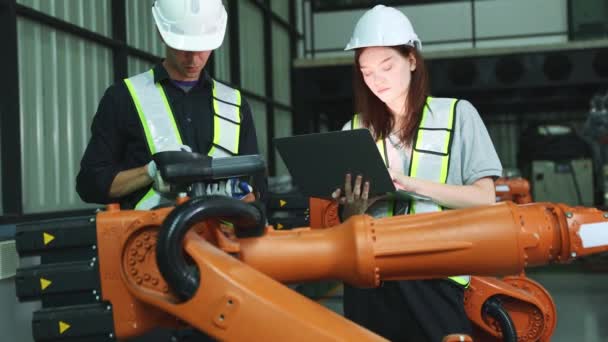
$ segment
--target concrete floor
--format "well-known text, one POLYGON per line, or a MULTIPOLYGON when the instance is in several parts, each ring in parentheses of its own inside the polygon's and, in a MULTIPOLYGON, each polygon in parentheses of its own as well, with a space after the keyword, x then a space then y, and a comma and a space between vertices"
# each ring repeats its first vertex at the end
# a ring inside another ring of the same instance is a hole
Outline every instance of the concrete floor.
MULTIPOLYGON (((603 267, 603 272, 591 271, 580 266, 568 265, 566 266, 555 266, 529 270, 528 276, 538 282, 549 291, 556 305, 558 321, 551 342, 608 342, 608 267, 603 267)), ((325 306, 342 315, 341 292, 335 292, 328 296, 322 291, 330 291, 336 283, 324 283, 320 285, 305 286, 305 294, 317 299, 325 306)))
POLYGON ((546 268, 528 272, 528 276, 542 284, 551 294, 556 305, 558 321, 556 329, 553 335, 552 342, 569 342, 573 341, 590 342, 603 342, 608 341, 608 272, 591 272, 572 267, 559 267, 555 269, 546 268))

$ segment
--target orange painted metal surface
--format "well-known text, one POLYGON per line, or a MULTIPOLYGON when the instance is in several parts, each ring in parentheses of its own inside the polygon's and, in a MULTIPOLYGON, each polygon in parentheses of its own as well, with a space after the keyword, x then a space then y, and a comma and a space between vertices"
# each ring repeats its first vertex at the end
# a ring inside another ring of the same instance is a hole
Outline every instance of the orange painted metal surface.
MULTIPOLYGON (((482 313, 482 308, 485 302, 491 297, 498 296, 514 322, 520 341, 549 341, 556 325, 556 309, 550 295, 541 285, 522 275, 506 277, 502 279, 496 278, 475 276, 471 278, 471 284, 465 292, 465 309, 474 326, 474 335, 475 341, 488 342, 499 341, 503 338, 498 324, 493 318, 482 313)), ((311 199, 311 228, 314 224, 326 228, 339 224, 339 218, 336 218, 338 204, 334 201, 311 199)), ((523 179, 510 179, 502 178, 496 181, 497 189, 505 192, 497 191, 497 196, 501 196, 501 200, 511 200, 515 198, 520 202, 527 203, 531 202, 528 182, 523 179), (510 188, 500 187, 505 184, 516 185, 510 188)), ((446 336, 445 341, 461 341, 461 336, 457 335, 446 336)))
POLYGON ((159 226, 171 209, 162 209, 155 211, 131 211, 102 213, 98 217, 98 232, 103 299, 113 303, 116 336, 121 339, 140 335, 156 327, 180 327, 179 319, 221 340, 233 341, 254 340, 289 340, 312 341, 347 340, 384 341, 382 338, 330 311, 240 261, 210 242, 218 243, 216 232, 220 231, 219 224, 201 224, 188 233, 184 246, 187 253, 195 260, 202 276, 200 289, 193 298, 186 302, 177 301, 160 275, 156 263, 155 244, 159 226))
MULTIPOLYGON (((117 337, 122 338, 134 336, 154 327, 180 325, 178 319, 219 339, 228 341, 253 340, 327 341, 344 340, 375 341, 381 338, 285 287, 281 283, 328 279, 341 280, 357 286, 374 287, 384 280, 445 277, 455 274, 490 275, 520 275, 525 267, 568 261, 575 257, 607 251, 608 245, 584 248, 579 232, 582 224, 608 221, 600 210, 545 203, 518 206, 506 201, 493 206, 416 215, 377 219, 362 214, 329 229, 299 229, 288 231, 276 231, 269 226, 262 237, 239 239, 226 234, 217 220, 202 222, 194 226, 184 241, 185 250, 198 266, 201 276, 199 289, 193 298, 186 302, 177 301, 160 276, 155 261, 155 239, 158 228, 171 209, 161 209, 153 211, 114 211, 98 214, 98 227, 100 269, 104 299, 113 303, 117 337)), ((528 292, 515 289, 534 288, 529 281, 503 280, 508 286, 477 278, 471 285, 471 292, 477 299, 493 292, 513 299, 509 312, 523 312, 515 316, 518 331, 538 312, 545 325, 539 332, 541 337, 551 333, 553 326, 546 313, 551 313, 550 297, 538 298, 545 294, 540 286, 528 292)), ((490 320, 473 317, 473 321, 491 336, 498 334, 490 320)))
POLYGON ((520 276, 511 276, 501 279, 489 277, 473 277, 469 288, 465 293, 465 309, 468 317, 474 324, 474 341, 479 342, 487 342, 502 341, 502 335, 498 323, 491 317, 483 314, 482 307, 487 300, 493 297, 498 297, 504 308, 509 314, 517 331, 518 341, 534 342, 539 341, 544 342, 549 341, 556 326, 556 308, 548 292, 540 284, 522 275, 520 276))
POLYGON ((338 204, 334 201, 311 197, 309 200, 310 215, 309 224, 312 229, 333 227, 340 224, 340 219, 338 211, 338 204))
POLYGON ((507 201, 511 201, 518 204, 525 204, 533 202, 530 190, 530 186, 529 181, 521 177, 513 178, 502 177, 495 181, 495 187, 497 202, 507 201))
POLYGON ((99 213, 97 217, 97 230, 100 278, 102 287, 103 299, 112 303, 115 326, 115 333, 118 338, 126 338, 138 336, 156 327, 179 327, 178 318, 138 300, 126 285, 132 281, 141 283, 141 291, 157 293, 169 302, 175 300, 170 294, 167 286, 156 267, 156 239, 158 228, 164 218, 172 209, 168 208, 148 212, 144 211, 121 211, 114 209, 99 213))
POLYGON ((473 342, 473 340, 470 336, 466 335, 458 334, 450 334, 452 335, 445 336, 442 340, 442 342, 473 342))
POLYGON ((434 213, 376 219, 364 215, 356 216, 337 226, 323 230, 297 229, 289 231, 272 231, 261 238, 241 239, 241 260, 282 282, 292 282, 317 279, 340 279, 357 286, 373 287, 381 280, 437 278, 452 274, 493 275, 518 274, 526 267, 568 261, 573 253, 578 256, 598 252, 603 249, 583 249, 578 231, 581 222, 606 222, 602 212, 596 209, 572 208, 563 205, 544 203, 517 206, 509 201, 491 206, 434 213))

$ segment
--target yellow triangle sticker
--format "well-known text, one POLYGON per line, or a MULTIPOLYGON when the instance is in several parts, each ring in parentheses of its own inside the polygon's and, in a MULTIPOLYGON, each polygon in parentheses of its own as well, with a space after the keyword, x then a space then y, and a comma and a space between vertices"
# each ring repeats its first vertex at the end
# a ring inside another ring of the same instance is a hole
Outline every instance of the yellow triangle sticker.
POLYGON ((287 203, 286 201, 282 200, 279 201, 280 207, 284 207, 287 203))
POLYGON ((47 233, 43 233, 43 237, 44 245, 47 245, 52 242, 55 238, 53 235, 47 233))
POLYGON ((59 321, 59 333, 62 334, 69 329, 70 329, 71 325, 62 321, 59 321))
POLYGON ((40 282, 41 288, 43 291, 47 289, 52 283, 53 282, 44 278, 40 278, 40 282))
POLYGON ((278 229, 283 229, 284 226, 282 224, 278 223, 277 226, 278 229))

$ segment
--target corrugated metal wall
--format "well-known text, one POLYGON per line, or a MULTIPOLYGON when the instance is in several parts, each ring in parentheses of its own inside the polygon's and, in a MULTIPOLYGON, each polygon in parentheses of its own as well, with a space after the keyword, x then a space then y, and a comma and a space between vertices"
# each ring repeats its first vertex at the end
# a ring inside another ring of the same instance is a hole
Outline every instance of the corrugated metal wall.
MULTIPOLYGON (((44 13, 97 33, 110 37, 112 32, 111 28, 110 1, 106 0, 97 0, 93 1, 87 0, 17 0, 17 3, 30 7, 44 13)), ((129 0, 128 3, 134 0, 129 0)))
MULTIPOLYGON (((152 2, 147 0, 127 0, 126 7, 127 44, 134 47, 145 51, 162 58, 165 54, 165 47, 156 28, 154 20, 151 11, 152 2)), ((128 75, 132 76, 148 70, 154 66, 154 64, 138 58, 129 56, 128 59, 128 75)))
POLYGON ((271 6, 272 11, 275 13, 284 20, 288 22, 289 22, 289 2, 291 1, 279 0, 270 0, 271 6))
POLYGON ((219 80, 231 83, 232 78, 230 67, 230 60, 231 56, 230 49, 230 25, 228 25, 224 38, 222 45, 217 49, 213 51, 213 58, 215 66, 214 69, 214 77, 219 80))
POLYGON ((164 45, 156 28, 154 20, 151 11, 152 1, 148 0, 126 0, 127 36, 127 44, 155 55, 158 56, 164 56, 164 45))
MULTIPOLYGON (((267 96, 265 85, 266 79, 265 68, 270 67, 264 60, 264 41, 263 28, 264 28, 262 11, 256 6, 247 1, 238 1, 239 11, 239 18, 247 18, 247 20, 239 20, 239 36, 241 83, 243 89, 262 96, 267 96)), ((263 102, 248 98, 247 100, 251 107, 255 126, 260 153, 264 158, 267 163, 268 160, 268 147, 267 138, 269 133, 267 127, 268 106, 263 102)))
MULTIPOLYGON (((274 120, 274 129, 275 137, 285 137, 293 135, 292 124, 292 113, 288 111, 280 110, 276 110, 274 120)), ((283 161, 276 150, 274 149, 276 164, 275 172, 276 176, 281 176, 289 174, 289 173, 283 161)))
MULTIPOLYGON (((274 96, 277 102, 290 106, 292 105, 292 101, 291 86, 292 82, 291 75, 291 38, 288 31, 282 26, 276 23, 272 23, 272 47, 273 63, 272 67, 274 96)), ((274 113, 274 137, 280 137, 291 136, 293 133, 292 117, 293 113, 289 111, 276 109, 274 113)), ((271 8, 277 15, 289 23, 289 2, 281 0, 271 0, 271 8)), ((271 153, 275 153, 275 174, 278 176, 287 175, 288 171, 278 153, 274 147, 271 153)))
MULTIPOLYGON (((111 53, 108 49, 26 19, 18 18, 21 130, 22 168, 24 213, 29 213, 83 208, 84 206, 75 191, 75 178, 79 168, 79 163, 89 138, 89 128, 99 100, 105 90, 112 82, 112 62, 111 53)), ((99 13, 99 16, 106 16, 110 14, 99 13)), ((80 1, 73 1, 74 6, 80 1)))
MULTIPOLYGON (((213 58, 215 66, 214 69, 214 76, 216 79, 230 83, 232 82, 232 76, 230 68, 231 64, 230 62, 231 50, 230 52, 231 21, 229 16, 225 35, 224 40, 221 46, 217 49, 213 51, 213 58)), ((229 11, 229 5, 226 0, 222 0, 227 11, 229 11)))
POLYGON ((504 168, 517 168, 517 155, 519 148, 519 139, 522 132, 531 122, 535 121, 565 124, 572 126, 580 135, 583 124, 586 119, 587 113, 565 113, 547 113, 491 114, 483 116, 484 122, 489 132, 504 168))
MULTIPOLYGON (((272 24, 273 53, 273 84, 275 100, 283 104, 291 106, 292 102, 291 95, 291 71, 290 48, 290 37, 287 31, 282 27, 275 23, 272 24)), ((292 118, 293 112, 282 110, 276 110, 274 117, 274 137, 292 136, 293 132, 292 118)), ((275 168, 275 173, 278 177, 289 173, 275 148, 274 150, 276 163, 275 168)), ((287 2, 284 2, 284 6, 287 6, 287 2)))
POLYGON ((239 39, 240 55, 241 83, 243 88, 259 95, 266 96, 265 82, 266 80, 265 67, 272 67, 265 62, 264 55, 265 46, 263 32, 263 15, 261 9, 254 5, 248 1, 239 1, 239 18, 242 18, 239 23, 239 39))
POLYGON ((247 98, 247 101, 251 107, 253 119, 258 141, 258 146, 260 153, 264 158, 267 163, 268 160, 268 149, 267 138, 268 134, 267 123, 267 105, 263 102, 249 98, 247 98))
POLYGON ((291 104, 291 79, 290 42, 289 33, 283 28, 275 23, 272 27, 272 37, 273 63, 272 68, 274 93, 275 99, 279 102, 287 105, 291 104))

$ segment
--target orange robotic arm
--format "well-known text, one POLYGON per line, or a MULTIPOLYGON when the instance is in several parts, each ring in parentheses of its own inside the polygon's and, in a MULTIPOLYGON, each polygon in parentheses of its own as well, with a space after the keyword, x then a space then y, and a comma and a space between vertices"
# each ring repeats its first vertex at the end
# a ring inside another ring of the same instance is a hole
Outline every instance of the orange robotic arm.
MULTIPOLYGON (((465 309, 468 316, 474 325, 474 337, 476 341, 498 341, 504 338, 503 332, 504 328, 516 334, 521 341, 549 341, 556 325, 556 308, 550 295, 541 285, 526 277, 523 273, 516 276, 509 276, 501 279, 490 277, 473 276, 465 294, 465 309), (497 301, 501 307, 499 308, 494 307, 497 301), (496 316, 500 317, 502 322, 496 321, 496 316), (507 328, 498 323, 507 324, 507 328)), ((332 201, 310 198, 310 228, 326 228, 340 224, 337 205, 332 201)))
POLYGON ((532 202, 532 197, 530 193, 530 186, 529 182, 525 179, 520 177, 514 178, 509 178, 503 177, 495 180, 495 187, 497 202, 504 201, 512 201, 518 204, 526 204, 532 202))
POLYGON ((275 231, 268 226, 259 236, 230 239, 222 232, 219 217, 234 221, 238 232, 248 232, 256 214, 238 201, 221 204, 195 199, 173 209, 162 209, 148 212, 130 211, 110 211, 98 214, 97 229, 103 297, 113 303, 115 328, 118 337, 134 336, 159 325, 174 325, 177 318, 221 340, 264 340, 323 341, 344 340, 373 341, 381 338, 312 302, 281 284, 311 280, 338 279, 357 286, 374 287, 384 280, 434 278, 455 274, 494 275, 520 274, 523 268, 555 262, 566 262, 576 257, 608 250, 608 242, 601 240, 606 219, 605 214, 597 210, 545 203, 517 206, 509 202, 487 207, 378 219, 360 215, 330 229, 296 229, 289 231, 275 231), (161 271, 158 267, 165 259, 184 259, 181 255, 163 252, 169 241, 174 241, 174 250, 181 251, 182 245, 197 267, 186 266, 185 261, 161 271), (157 228, 164 224, 161 236, 157 228))

